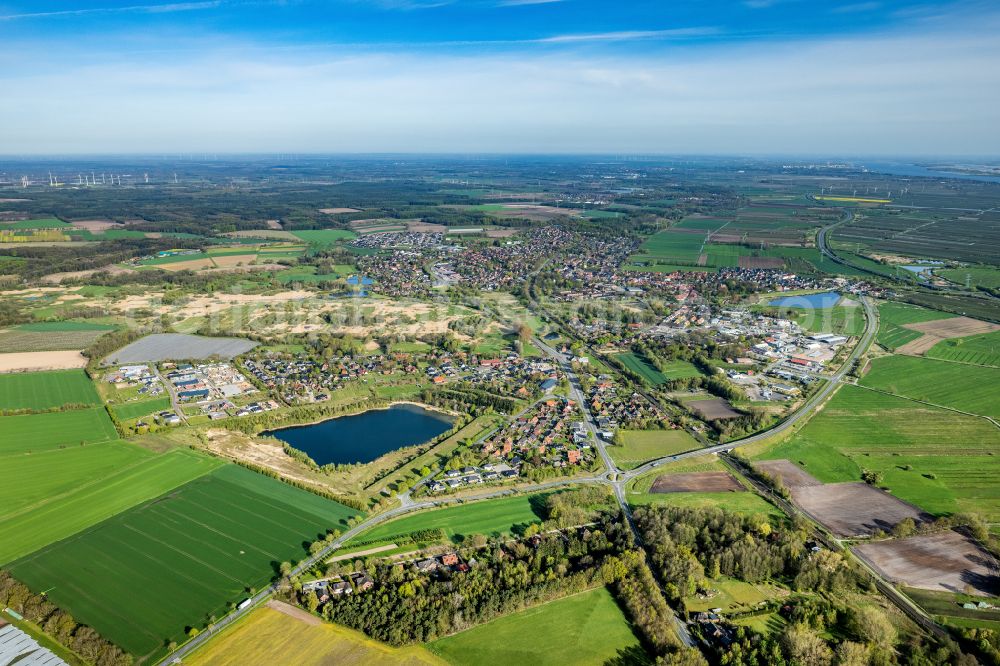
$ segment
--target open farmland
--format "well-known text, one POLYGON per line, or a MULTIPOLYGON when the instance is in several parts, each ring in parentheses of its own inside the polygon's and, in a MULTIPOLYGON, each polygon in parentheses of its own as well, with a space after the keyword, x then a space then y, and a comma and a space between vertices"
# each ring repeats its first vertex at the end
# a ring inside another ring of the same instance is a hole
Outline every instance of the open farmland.
POLYGON ((742 486, 735 493, 731 488, 720 491, 694 489, 698 487, 710 488, 720 487, 719 482, 711 480, 730 475, 728 469, 716 458, 703 457, 668 463, 634 480, 626 490, 627 502, 633 506, 656 504, 684 507, 716 507, 743 514, 761 514, 779 517, 783 515, 781 511, 753 492, 742 492, 742 486), (676 486, 682 485, 693 489, 677 492, 659 492, 653 489, 657 486, 661 489, 675 485, 670 477, 681 477, 676 486))
POLYGON ((7 453, 17 452, 34 453, 86 443, 111 440, 117 438, 117 433, 104 407, 94 407, 85 409, 5 416, 0 417, 0 452, 7 453))
POLYGON ((872 251, 905 256, 987 263, 994 261, 1000 254, 1000 220, 980 214, 942 210, 904 210, 888 207, 866 210, 848 223, 837 228, 834 234, 835 240, 847 244, 857 244, 872 251))
POLYGON ((108 331, 104 329, 81 329, 35 328, 30 325, 23 325, 10 329, 0 330, 0 348, 5 352, 33 352, 44 351, 77 350, 85 348, 108 331))
POLYGON ((40 371, 60 369, 81 368, 86 367, 87 359, 77 350, 64 350, 62 351, 32 351, 8 353, 0 353, 0 373, 27 371, 40 371))
POLYGON ((889 532, 896 524, 908 517, 918 521, 931 517, 911 505, 865 483, 857 482, 798 486, 790 491, 794 501, 815 520, 840 537, 866 536, 879 531, 889 532))
POLYGON ((623 469, 630 469, 636 467, 649 460, 684 452, 699 448, 698 442, 685 430, 620 430, 617 434, 617 438, 621 441, 621 445, 609 446, 607 450, 615 462, 623 469))
POLYGON ((454 539, 474 534, 495 535, 510 535, 515 529, 542 522, 542 506, 545 494, 537 494, 475 502, 417 513, 379 525, 353 539, 353 543, 370 543, 382 541, 391 541, 394 537, 422 530, 442 529, 447 537, 454 539))
POLYGON ((183 661, 192 666, 272 666, 281 662, 300 666, 327 666, 333 664, 347 664, 363 666, 442 666, 446 663, 421 646, 394 648, 374 640, 357 631, 327 622, 323 622, 299 609, 284 606, 285 613, 276 609, 279 602, 272 602, 271 607, 260 608, 183 661))
POLYGON ((566 665, 606 664, 631 651, 639 651, 639 642, 618 605, 607 590, 602 587, 521 611, 428 644, 429 649, 454 665, 505 664, 519 663, 558 666, 566 665))
POLYGON ((89 377, 81 370, 60 371, 10 374, 0 375, 0 410, 19 410, 23 409, 40 410, 55 408, 70 404, 77 405, 99 405, 99 397, 89 377))
POLYGON ((956 316, 951 314, 924 308, 910 304, 891 301, 879 304, 879 327, 876 339, 877 343, 891 351, 922 336, 923 333, 903 326, 911 324, 950 318, 956 316))
POLYGON ((1000 469, 995 453, 1000 443, 1000 430, 987 420, 921 404, 905 399, 849 385, 840 388, 830 401, 797 432, 770 448, 760 458, 790 460, 824 483, 859 481, 863 468, 884 474, 884 484, 896 496, 933 514, 946 514, 961 511, 977 512, 992 520, 1000 519, 1000 489, 994 480, 1000 469))
POLYGON ((692 400, 685 402, 685 406, 693 411, 706 421, 731 419, 740 417, 741 413, 733 409, 731 405, 725 399, 719 398, 709 398, 705 399, 692 400))
MULTIPOLYGON (((70 455, 66 450, 50 451, 43 455, 33 454, 32 458, 43 460, 52 478, 42 483, 63 488, 58 494, 41 497, 0 518, 0 565, 72 535, 133 506, 177 487, 222 465, 222 461, 185 449, 176 449, 160 455, 146 455, 145 451, 127 444, 128 451, 102 444, 76 448, 70 455), (121 466, 102 474, 98 470, 108 461, 120 462, 121 466), (87 450, 87 454, 78 453, 79 449, 87 450)), ((4 480, 11 494, 24 487, 24 478, 15 476, 18 470, 27 470, 39 463, 22 460, 0 467, 0 479, 4 480)), ((3 457, 8 463, 13 458, 3 457)))
POLYGON ((182 334, 152 334, 128 345, 110 355, 105 362, 111 364, 123 364, 153 362, 158 362, 175 359, 196 359, 203 360, 215 356, 226 359, 231 359, 255 347, 260 343, 240 338, 213 338, 182 334))
POLYGON ((996 289, 1000 289, 1000 268, 980 266, 974 266, 963 268, 941 269, 934 270, 934 274, 961 285, 965 285, 968 280, 969 287, 974 287, 981 286, 996 289))
POLYGON ((171 408, 170 397, 162 397, 157 399, 132 402, 113 406, 112 409, 116 417, 122 421, 126 421, 148 415, 171 408))
POLYGON ((922 336, 899 347, 896 352, 908 354, 923 354, 931 349, 942 340, 977 335, 991 332, 1000 331, 1000 325, 962 316, 939 320, 905 324, 904 328, 919 332, 922 336))
POLYGON ((894 582, 921 589, 962 594, 971 589, 975 595, 994 596, 1000 593, 1000 570, 994 557, 968 537, 958 532, 949 530, 935 534, 918 536, 856 546, 853 551, 870 564, 883 576, 894 582))
POLYGON ((131 509, 15 562, 10 568, 15 576, 36 590, 52 588, 48 595, 55 603, 139 658, 160 653, 168 640, 182 641, 186 625, 203 626, 211 617, 224 615, 228 603, 247 597, 246 588, 263 586, 276 574, 278 563, 305 555, 304 544, 320 538, 328 529, 343 529, 345 520, 358 512, 234 465, 226 465, 169 493, 131 509))
POLYGON ((730 473, 723 471, 709 471, 672 474, 667 474, 657 477, 650 489, 650 493, 710 492, 742 491, 744 489, 730 473))
POLYGON ((295 237, 312 245, 323 248, 333 246, 339 241, 344 241, 356 238, 357 234, 348 230, 341 230, 328 229, 324 230, 314 230, 292 231, 292 233, 295 237))
POLYGON ((927 357, 971 364, 1000 367, 1000 331, 983 334, 945 340, 938 342, 925 353, 927 357))
POLYGON ((860 383, 866 386, 905 397, 928 402, 966 412, 1000 418, 1000 403, 994 391, 983 388, 1000 386, 1000 369, 976 366, 909 356, 891 356, 872 360, 870 370, 860 383))

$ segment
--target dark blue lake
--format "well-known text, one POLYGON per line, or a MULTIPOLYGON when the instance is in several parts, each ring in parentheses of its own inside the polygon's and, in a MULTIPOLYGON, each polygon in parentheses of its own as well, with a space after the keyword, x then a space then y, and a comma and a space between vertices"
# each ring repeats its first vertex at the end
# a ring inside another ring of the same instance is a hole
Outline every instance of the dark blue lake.
POLYGON ((423 443, 449 430, 452 426, 452 420, 445 415, 413 405, 403 404, 384 409, 371 410, 360 414, 335 418, 315 424, 285 428, 262 433, 277 438, 293 447, 306 453, 318 464, 370 462, 390 451, 423 443))
POLYGON ((835 292, 824 292, 815 294, 799 295, 782 297, 771 300, 768 304, 772 306, 791 307, 807 309, 823 309, 833 307, 840 300, 841 295, 835 292))

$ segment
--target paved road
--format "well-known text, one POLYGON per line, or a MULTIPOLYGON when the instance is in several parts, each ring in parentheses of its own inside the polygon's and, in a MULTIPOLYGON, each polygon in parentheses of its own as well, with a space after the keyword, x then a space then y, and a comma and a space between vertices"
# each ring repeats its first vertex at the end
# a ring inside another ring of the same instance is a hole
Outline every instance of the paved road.
POLYGON ((633 479, 665 463, 688 458, 724 452, 736 447, 744 446, 767 439, 792 427, 806 417, 835 390, 857 360, 869 347, 873 340, 878 328, 877 310, 867 297, 862 297, 861 301, 866 313, 866 329, 850 354, 839 370, 831 376, 825 385, 805 402, 798 410, 771 429, 737 440, 651 461, 642 466, 625 473, 623 483, 633 479))

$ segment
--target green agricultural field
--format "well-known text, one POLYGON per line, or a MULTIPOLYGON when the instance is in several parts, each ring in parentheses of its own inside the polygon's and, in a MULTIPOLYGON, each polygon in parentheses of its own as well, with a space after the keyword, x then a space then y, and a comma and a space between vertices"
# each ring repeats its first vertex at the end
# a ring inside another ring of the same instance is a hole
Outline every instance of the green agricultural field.
POLYGON ((29 508, 73 490, 85 483, 104 479, 120 470, 155 456, 152 452, 141 447, 117 441, 113 441, 29 454, 20 453, 0 454, 0 523, 29 508))
POLYGON ((657 233, 650 237, 640 246, 638 255, 629 260, 654 260, 666 263, 683 263, 696 264, 700 256, 705 239, 705 233, 685 233, 680 231, 666 230, 657 233))
POLYGON ((877 333, 876 342, 889 350, 893 350, 920 337, 922 333, 904 328, 902 325, 951 318, 956 315, 928 309, 905 303, 889 301, 879 304, 879 328, 877 333))
POLYGON ((964 363, 1000 367, 1000 330, 995 332, 966 337, 943 340, 926 352, 925 356, 964 363))
POLYGON ((495 535, 510 535, 514 530, 532 523, 542 523, 545 494, 538 494, 476 502, 427 511, 403 517, 375 527, 354 538, 353 543, 365 543, 383 541, 391 542, 394 537, 418 531, 438 528, 442 529, 447 537, 454 539, 474 534, 495 535))
POLYGON ((969 286, 974 288, 981 286, 996 289, 1000 289, 1000 268, 992 267, 970 267, 966 268, 940 269, 933 272, 950 281, 964 286, 968 277, 969 286))
POLYGON ((357 234, 349 230, 335 229, 327 229, 325 230, 315 230, 293 231, 292 233, 298 238, 312 245, 320 247, 328 247, 333 245, 342 240, 351 240, 357 237, 357 234))
POLYGON ((80 350, 92 344, 95 340, 105 334, 105 330, 81 330, 49 331, 27 330, 19 328, 0 330, 0 348, 5 352, 22 352, 80 350))
POLYGON ((298 267, 278 272, 274 275, 278 280, 284 284, 299 282, 304 283, 308 283, 331 282, 357 273, 356 268, 348 264, 339 264, 334 266, 334 273, 317 274, 314 266, 306 266, 298 267))
POLYGON ((631 469, 639 466, 646 461, 695 449, 700 448, 696 440, 687 432, 683 430, 620 430, 616 436, 624 444, 609 446, 607 450, 613 459, 622 469, 631 469))
POLYGON ((885 485, 897 496, 935 514, 969 511, 981 514, 994 521, 1000 519, 1000 486, 995 481, 1000 469, 1000 460, 994 455, 1000 445, 1000 431, 985 418, 964 415, 849 385, 840 388, 832 399, 795 434, 755 457, 767 459, 789 459, 823 482, 860 481, 862 469, 881 471, 885 476, 885 485))
POLYGON ((6 223, 0 224, 0 229, 61 229, 71 226, 67 222, 54 218, 23 220, 10 223, 6 223))
POLYGON ((653 366, 643 359, 631 352, 616 354, 617 358, 630 370, 644 378, 652 385, 657 386, 667 382, 668 378, 653 366))
POLYGON ((113 325, 96 323, 88 321, 44 321, 18 325, 15 330, 42 332, 59 332, 82 331, 107 331, 116 329, 117 327, 113 325))
POLYGON ((100 400, 92 382, 83 370, 65 370, 59 371, 7 374, 0 374, 0 410, 19 410, 23 409, 40 410, 56 408, 65 405, 99 405, 100 400))
POLYGON ((866 386, 909 398, 920 400, 966 412, 1000 418, 1000 403, 994 390, 984 390, 985 387, 1000 388, 1000 368, 992 368, 907 356, 890 356, 873 360, 870 371, 860 383, 866 386))
POLYGON ((121 421, 127 421, 166 410, 171 409, 171 402, 168 396, 155 399, 133 402, 113 406, 112 408, 117 418, 121 421))
MULTIPOLYGON (((133 450, 123 453, 121 449, 103 444, 74 448, 90 451, 91 459, 80 453, 69 453, 69 448, 29 456, 44 460, 49 474, 55 477, 42 483, 62 490, 57 494, 39 497, 34 490, 25 488, 25 478, 15 476, 16 471, 29 469, 42 463, 24 460, 0 467, 0 478, 8 489, 3 495, 16 495, 20 489, 29 497, 36 496, 36 500, 4 515, 0 520, 0 565, 70 536, 133 506, 177 487, 222 465, 221 461, 187 449, 176 449, 160 455, 150 455, 144 450, 128 445, 133 450), (96 472, 109 461, 116 461, 120 466, 103 474, 96 472), (95 476, 85 473, 88 466, 95 469, 95 476)), ((10 462, 14 457, 2 457, 0 461, 10 462)))
POLYGON ((664 366, 660 372, 667 380, 684 379, 700 376, 702 374, 700 370, 690 362, 681 360, 671 360, 665 362, 664 366))
POLYGON ((627 501, 632 507, 651 504, 668 504, 672 506, 691 507, 720 507, 731 511, 748 514, 762 514, 782 518, 784 513, 751 491, 737 492, 699 492, 651 493, 650 488, 658 477, 665 474, 718 471, 727 471, 726 467, 714 457, 709 460, 703 457, 683 460, 666 464, 637 478, 628 485, 626 492, 627 501))
POLYGON ((860 336, 864 331, 866 322, 863 306, 837 306, 830 308, 811 310, 806 310, 796 321, 807 331, 818 333, 826 332, 855 337, 860 336))
POLYGON ((0 417, 0 453, 36 453, 86 443, 105 441, 117 438, 117 433, 106 410, 102 407, 60 412, 51 412, 0 417))
POLYGON ((635 660, 635 655, 645 655, 638 640, 618 605, 606 588, 602 587, 534 607, 427 644, 430 650, 456 666, 488 664, 524 664, 555 666, 618 663, 644 663, 642 659, 635 660), (633 655, 631 660, 622 655, 633 655))
POLYGON ((227 612, 229 605, 247 597, 247 588, 261 588, 276 575, 278 562, 300 559, 306 554, 305 545, 332 529, 344 529, 346 519, 358 512, 235 465, 225 465, 168 493, 131 509, 12 563, 11 573, 37 591, 45 589, 52 601, 140 659, 161 655, 168 640, 183 642, 186 626, 202 626, 227 612))

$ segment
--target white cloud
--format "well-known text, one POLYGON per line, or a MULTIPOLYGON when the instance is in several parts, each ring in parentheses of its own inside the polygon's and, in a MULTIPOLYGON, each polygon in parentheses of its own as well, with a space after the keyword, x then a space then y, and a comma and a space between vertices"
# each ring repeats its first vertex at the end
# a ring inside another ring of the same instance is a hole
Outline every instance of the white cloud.
POLYGON ((148 5, 137 5, 122 7, 106 7, 102 8, 96 7, 80 9, 4 14, 0 14, 0 21, 10 21, 24 19, 83 16, 95 14, 132 13, 168 13, 218 8, 223 4, 222 0, 208 0, 203 1, 148 5))
POLYGON ((241 51, 115 58, 112 68, 107 57, 65 58, 59 68, 32 69, 39 54, 19 52, 28 68, 13 66, 0 70, 0 89, 17 104, 0 105, 0 153, 58 152, 253 151, 590 152, 884 154, 998 154, 1000 145, 994 114, 1000 103, 1000 44, 990 29, 978 30, 661 52, 618 56, 571 53, 480 55, 274 52, 247 47, 241 51))

